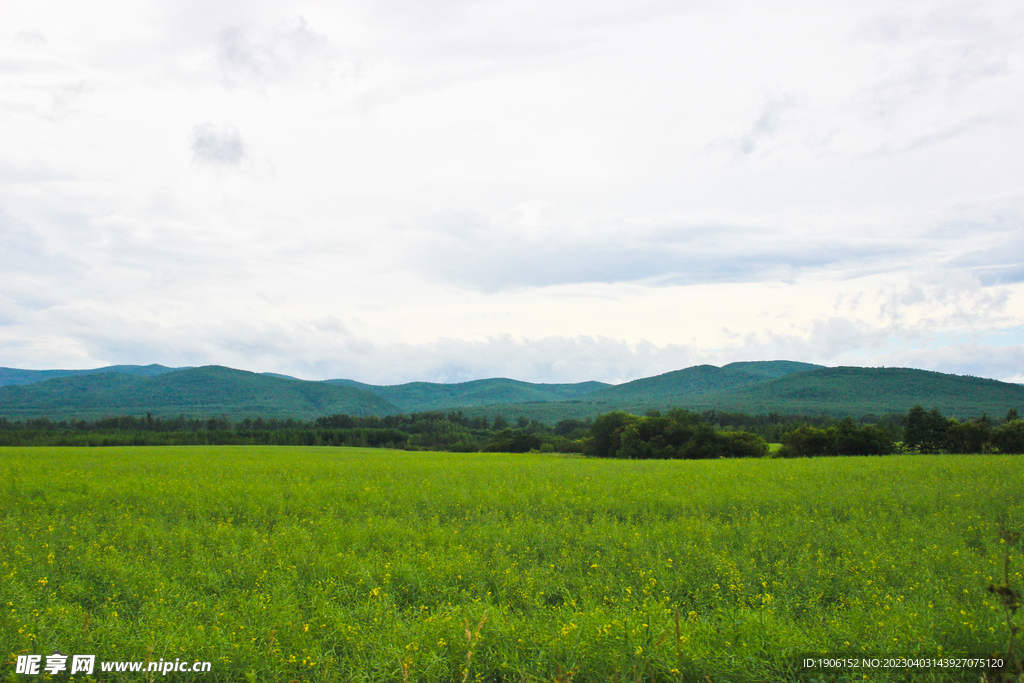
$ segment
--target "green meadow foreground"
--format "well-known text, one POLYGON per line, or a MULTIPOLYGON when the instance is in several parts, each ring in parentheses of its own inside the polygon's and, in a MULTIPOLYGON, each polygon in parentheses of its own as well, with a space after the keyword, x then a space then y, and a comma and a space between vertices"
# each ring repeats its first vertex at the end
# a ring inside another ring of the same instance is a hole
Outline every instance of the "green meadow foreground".
MULTIPOLYGON (((751 681, 808 679, 798 662, 806 656, 1005 656, 1008 636, 1005 611, 986 587, 1003 579, 1004 550, 1010 548, 1010 586, 1022 589, 1020 544, 1000 541, 998 519, 1011 528, 1024 527, 1024 460, 1011 456, 891 456, 792 460, 620 461, 529 455, 424 453, 362 449, 229 446, 225 447, 59 448, 0 448, 0 680, 40 680, 14 672, 18 654, 96 654, 98 660, 201 660, 213 663, 210 673, 157 675, 154 680, 565 681, 751 681)), ((980 671, 926 669, 911 676, 915 680, 979 680, 980 671)), ((834 673, 831 680, 906 680, 903 670, 834 673)))

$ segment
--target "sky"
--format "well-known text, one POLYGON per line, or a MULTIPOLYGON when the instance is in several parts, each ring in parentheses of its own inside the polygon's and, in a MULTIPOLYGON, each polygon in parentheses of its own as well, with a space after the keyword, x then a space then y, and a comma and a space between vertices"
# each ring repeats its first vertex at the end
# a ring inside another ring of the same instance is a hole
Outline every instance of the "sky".
POLYGON ((535 382, 625 381, 704 363, 784 359, 829 365, 900 366, 1024 382, 1024 7, 1018 2, 551 0, 131 1, 5 0, 0 15, 0 366, 33 369, 98 367, 111 364, 220 365, 311 379, 348 378, 379 384, 506 377, 535 382))

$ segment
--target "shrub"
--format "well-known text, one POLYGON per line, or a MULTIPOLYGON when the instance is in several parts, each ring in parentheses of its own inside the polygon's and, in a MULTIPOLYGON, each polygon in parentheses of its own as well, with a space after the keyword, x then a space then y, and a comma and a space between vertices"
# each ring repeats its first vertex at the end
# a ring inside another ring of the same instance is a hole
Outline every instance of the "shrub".
POLYGON ((524 453, 540 448, 541 440, 539 436, 515 429, 506 429, 494 435, 484 450, 490 452, 524 453))
POLYGON ((726 457, 764 457, 768 452, 768 446, 761 437, 741 432, 718 432, 699 415, 680 409, 675 409, 664 415, 653 411, 645 417, 639 417, 620 412, 609 413, 595 419, 592 429, 592 440, 586 452, 593 455, 631 459, 702 459, 726 457))
POLYGON ((694 414, 683 411, 673 412, 666 416, 657 415, 639 418, 624 426, 620 441, 620 449, 618 457, 633 459, 665 459, 680 458, 693 459, 719 457, 714 447, 715 435, 713 428, 694 414))
POLYGON ((835 428, 822 429, 810 426, 803 426, 784 434, 781 439, 782 447, 777 454, 778 457, 808 457, 820 455, 835 455, 835 428))
POLYGON ((776 457, 809 457, 821 455, 881 455, 895 452, 895 444, 890 434, 877 425, 857 426, 851 418, 846 418, 836 426, 823 429, 805 425, 782 435, 782 448, 776 453, 776 457))
POLYGON ((759 436, 746 432, 724 431, 717 434, 721 449, 721 457, 745 458, 750 457, 766 457, 769 452, 769 447, 766 441, 759 436))
POLYGON ((982 453, 990 437, 990 426, 986 417, 961 423, 955 420, 950 421, 947 431, 944 445, 947 452, 957 454, 982 453))
POLYGON ((850 418, 845 418, 835 429, 835 452, 839 455, 881 455, 893 453, 895 449, 894 441, 886 431, 876 425, 856 426, 850 418))
POLYGON ((1024 420, 1018 419, 1005 422, 1005 423, 991 432, 991 443, 1000 453, 1011 454, 1024 454, 1024 420))

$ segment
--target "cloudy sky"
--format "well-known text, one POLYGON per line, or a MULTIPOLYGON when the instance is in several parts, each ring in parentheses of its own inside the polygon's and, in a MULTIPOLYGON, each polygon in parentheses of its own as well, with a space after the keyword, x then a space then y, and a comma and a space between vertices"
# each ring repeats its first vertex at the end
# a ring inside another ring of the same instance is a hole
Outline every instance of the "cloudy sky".
POLYGON ((906 366, 1024 382, 1024 9, 1019 2, 556 0, 133 1, 7 0, 0 10, 0 367, 83 368, 113 364, 222 365, 316 379, 343 377, 371 382, 452 381, 498 376, 534 381, 627 380, 702 363, 786 358, 830 365, 906 366))

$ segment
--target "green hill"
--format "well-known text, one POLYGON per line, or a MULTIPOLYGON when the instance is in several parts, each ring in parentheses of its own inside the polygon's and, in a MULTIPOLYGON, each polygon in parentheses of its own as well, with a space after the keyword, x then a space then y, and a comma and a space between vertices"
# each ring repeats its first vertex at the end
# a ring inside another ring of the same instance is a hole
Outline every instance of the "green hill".
POLYGON ((726 374, 741 373, 750 376, 756 376, 766 379, 783 377, 796 373, 825 367, 820 365, 796 361, 776 360, 774 361, 747 361, 735 362, 722 366, 721 370, 726 374))
POLYGON ((34 383, 0 386, 0 417, 16 420, 44 416, 52 419, 89 418, 117 415, 201 416, 311 418, 333 414, 380 415, 437 410, 461 409, 470 414, 499 415, 509 418, 524 416, 551 424, 566 418, 588 418, 617 409, 637 413, 674 407, 725 412, 848 415, 903 413, 916 404, 939 408, 944 414, 967 419, 984 413, 1001 418, 1011 406, 1024 412, 1024 386, 994 380, 901 368, 826 367, 789 361, 738 362, 721 367, 701 365, 613 386, 599 382, 567 384, 536 384, 501 378, 450 384, 418 382, 389 386, 375 386, 348 380, 309 381, 213 366, 176 370, 159 366, 120 366, 92 371, 10 371, 6 378, 37 378, 34 383), (77 374, 37 381, 46 372, 73 372, 77 374))
POLYGON ((702 365, 666 373, 653 377, 640 379, 614 386, 608 386, 590 394, 585 401, 602 403, 630 405, 638 404, 649 405, 677 404, 694 396, 712 393, 737 387, 761 383, 767 379, 780 377, 822 367, 817 365, 787 361, 737 362, 721 367, 702 365))
MULTIPOLYGON (((531 405, 530 412, 546 415, 553 413, 541 404, 557 404, 558 412, 567 411, 566 405, 590 404, 611 410, 623 406, 674 405, 687 397, 760 382, 794 373, 822 367, 817 365, 790 361, 735 362, 721 368, 709 365, 696 366, 618 385, 611 385, 594 381, 571 384, 536 384, 501 378, 450 384, 418 382, 387 386, 370 385, 346 379, 327 380, 327 383, 364 389, 384 398, 407 412, 458 408, 473 409, 496 406, 511 409, 516 406, 531 405)), ((567 416, 596 414, 596 408, 578 408, 567 412, 567 416)))
POLYGON ((730 381, 712 366, 699 366, 600 390, 578 401, 493 406, 470 409, 471 414, 523 416, 548 423, 569 417, 583 420, 615 409, 640 414, 652 409, 661 410, 677 407, 698 411, 712 410, 753 414, 775 413, 858 417, 871 414, 904 413, 916 403, 928 408, 937 407, 944 415, 965 419, 987 414, 1000 419, 1010 407, 1024 412, 1024 386, 988 379, 903 368, 813 367, 808 370, 791 372, 783 377, 750 381, 749 369, 742 369, 741 383, 727 386, 730 381))
POLYGON ((107 373, 114 373, 150 377, 177 371, 184 368, 172 368, 156 364, 146 365, 147 366, 127 365, 117 365, 94 369, 80 370, 25 370, 10 368, 0 368, 0 387, 6 386, 31 384, 55 378, 107 373))
POLYGON ((358 388, 369 391, 399 407, 404 412, 414 412, 506 404, 538 403, 564 401, 586 396, 611 385, 594 381, 571 384, 536 384, 502 378, 448 384, 417 382, 398 385, 382 386, 364 384, 350 380, 327 380, 325 383, 358 388))
POLYGON ((836 367, 811 370, 754 385, 706 396, 694 403, 695 407, 762 413, 770 412, 830 414, 840 416, 905 412, 916 403, 928 408, 937 407, 943 414, 963 418, 975 417, 984 413, 1001 418, 1010 407, 1024 408, 1024 386, 982 378, 903 368, 836 367))
POLYGON ((54 419, 87 419, 115 415, 143 415, 149 412, 162 416, 186 415, 191 417, 224 415, 231 418, 268 417, 312 419, 319 416, 340 413, 356 415, 386 415, 400 412, 398 408, 376 395, 356 388, 274 377, 217 366, 209 366, 161 374, 151 377, 113 372, 108 372, 51 379, 29 385, 0 387, 0 416, 14 420, 45 416, 54 419))

